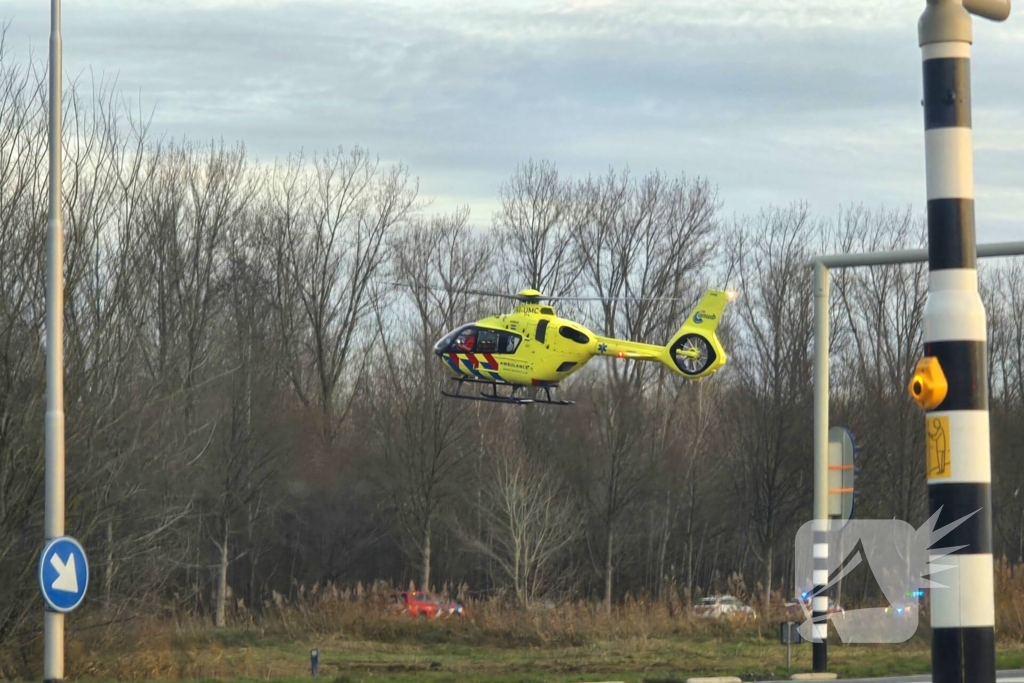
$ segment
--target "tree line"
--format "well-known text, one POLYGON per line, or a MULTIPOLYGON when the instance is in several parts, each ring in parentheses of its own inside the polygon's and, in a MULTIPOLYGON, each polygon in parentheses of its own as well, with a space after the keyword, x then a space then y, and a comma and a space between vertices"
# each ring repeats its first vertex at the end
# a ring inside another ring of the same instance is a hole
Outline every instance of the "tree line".
MULTIPOLYGON (((498 189, 499 208, 484 220, 468 211, 432 212, 408 167, 384 163, 359 146, 266 163, 253 159, 242 144, 165 139, 151 132, 146 116, 103 82, 66 90, 64 115, 65 365, 67 532, 83 542, 93 566, 87 607, 112 613, 201 614, 222 627, 241 609, 258 614, 271 599, 319 582, 350 584, 381 579, 431 589, 463 585, 474 596, 500 595, 520 605, 568 597, 600 600, 609 610, 627 594, 661 598, 736 589, 739 576, 750 593, 792 595, 793 534, 812 515, 812 255, 925 246, 922 216, 914 210, 853 207, 822 216, 800 202, 732 219, 708 178, 611 169, 600 175, 568 178, 549 160, 523 162, 498 189), (665 344, 706 287, 737 289, 719 330, 730 362, 711 378, 689 383, 653 364, 596 359, 558 390, 578 403, 569 407, 487 405, 440 396, 448 373, 431 351, 435 340, 462 323, 508 310, 509 302, 470 291, 514 292, 529 286, 553 296, 595 296, 604 301, 560 303, 555 310, 606 335, 665 344)), ((0 71, 0 646, 34 632, 42 607, 35 576, 42 539, 45 388, 45 237, 47 213, 46 80, 40 67, 3 58, 0 71)), ((831 304, 832 423, 848 426, 863 449, 858 516, 923 522, 927 513, 923 417, 904 388, 923 347, 921 317, 927 294, 927 267, 921 264, 834 271, 831 304)), ((982 296, 987 307, 996 552, 1018 562, 1024 554, 1024 375, 1024 265, 1010 261, 981 266, 982 296)))

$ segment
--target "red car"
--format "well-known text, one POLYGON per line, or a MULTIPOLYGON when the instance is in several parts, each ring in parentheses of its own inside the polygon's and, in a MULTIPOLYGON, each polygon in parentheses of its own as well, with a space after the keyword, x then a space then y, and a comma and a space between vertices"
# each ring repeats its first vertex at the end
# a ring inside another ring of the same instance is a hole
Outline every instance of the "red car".
POLYGON ((444 618, 454 615, 459 617, 464 616, 464 608, 454 601, 449 601, 435 594, 418 591, 404 591, 392 597, 393 608, 397 611, 406 612, 411 616, 430 619, 439 618, 444 618))

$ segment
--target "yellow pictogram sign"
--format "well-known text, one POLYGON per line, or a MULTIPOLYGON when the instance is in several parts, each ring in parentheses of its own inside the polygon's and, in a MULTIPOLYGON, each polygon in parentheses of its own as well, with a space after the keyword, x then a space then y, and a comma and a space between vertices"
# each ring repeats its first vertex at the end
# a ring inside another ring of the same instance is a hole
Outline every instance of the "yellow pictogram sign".
POLYGON ((947 478, 951 476, 952 463, 951 462, 949 420, 949 416, 927 417, 926 441, 927 445, 927 479, 947 478))

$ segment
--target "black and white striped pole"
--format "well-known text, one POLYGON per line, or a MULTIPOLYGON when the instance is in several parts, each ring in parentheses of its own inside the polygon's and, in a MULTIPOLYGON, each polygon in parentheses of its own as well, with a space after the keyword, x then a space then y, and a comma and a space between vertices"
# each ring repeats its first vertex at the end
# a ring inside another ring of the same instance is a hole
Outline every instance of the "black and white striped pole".
POLYGON ((813 564, 812 573, 812 631, 810 639, 812 643, 812 672, 822 673, 827 671, 827 640, 828 628, 827 619, 828 597, 825 588, 828 582, 829 480, 829 358, 828 354, 829 338, 829 300, 830 278, 829 270, 823 262, 817 260, 814 264, 814 337, 815 341, 814 382, 814 485, 812 539, 813 564))
POLYGON ((924 355, 910 383, 910 392, 925 410, 929 515, 942 509, 936 528, 967 518, 940 541, 943 547, 959 548, 936 562, 931 580, 946 587, 931 589, 932 679, 935 683, 995 683, 995 665, 991 479, 986 365, 986 317, 977 282, 970 77, 971 13, 996 21, 1004 21, 1010 12, 1009 0, 929 0, 919 23, 919 43, 922 51, 927 203, 929 287, 924 314, 924 355))

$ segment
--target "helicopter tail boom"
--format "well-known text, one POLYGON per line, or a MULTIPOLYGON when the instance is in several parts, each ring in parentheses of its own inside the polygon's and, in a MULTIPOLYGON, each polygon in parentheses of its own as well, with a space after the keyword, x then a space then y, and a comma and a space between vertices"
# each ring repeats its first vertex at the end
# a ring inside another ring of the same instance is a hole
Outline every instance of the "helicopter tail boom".
POLYGON ((709 290, 689 314, 685 322, 666 346, 660 346, 599 336, 596 340, 596 355, 613 356, 624 359, 659 361, 687 379, 696 379, 712 374, 726 363, 726 354, 715 332, 728 302, 732 299, 733 295, 724 291, 709 290))

